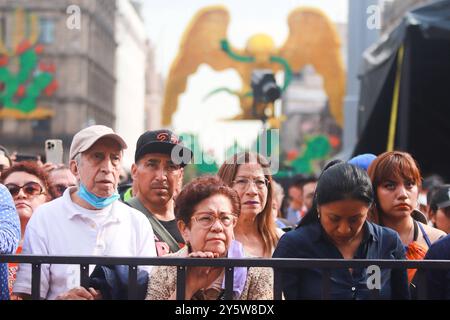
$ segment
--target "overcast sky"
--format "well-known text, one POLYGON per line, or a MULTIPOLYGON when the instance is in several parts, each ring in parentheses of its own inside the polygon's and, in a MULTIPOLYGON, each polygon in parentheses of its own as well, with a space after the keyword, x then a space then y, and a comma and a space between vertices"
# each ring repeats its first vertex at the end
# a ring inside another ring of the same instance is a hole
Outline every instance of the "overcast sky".
MULTIPOLYGON (((178 50, 182 34, 197 11, 207 6, 220 4, 226 6, 230 13, 231 18, 228 33, 228 39, 233 46, 243 48, 250 36, 256 33, 265 33, 271 36, 277 46, 283 44, 288 34, 287 19, 289 12, 300 6, 312 6, 322 9, 334 22, 347 22, 348 0, 230 0, 222 1, 200 0, 144 0, 143 5, 143 14, 149 36, 156 50, 156 61, 157 68, 165 77, 178 50)), ((221 93, 214 96, 204 102, 205 95, 219 87, 227 87, 238 90, 241 86, 241 80, 235 71, 229 70, 222 72, 216 72, 206 65, 202 65, 197 72, 189 78, 188 85, 185 93, 180 96, 178 110, 173 119, 173 128, 178 132, 185 132, 200 133, 201 143, 205 149, 211 149, 219 153, 236 138, 244 146, 251 143, 256 137, 260 125, 259 121, 231 122, 221 121, 236 115, 240 110, 237 98, 221 93)))

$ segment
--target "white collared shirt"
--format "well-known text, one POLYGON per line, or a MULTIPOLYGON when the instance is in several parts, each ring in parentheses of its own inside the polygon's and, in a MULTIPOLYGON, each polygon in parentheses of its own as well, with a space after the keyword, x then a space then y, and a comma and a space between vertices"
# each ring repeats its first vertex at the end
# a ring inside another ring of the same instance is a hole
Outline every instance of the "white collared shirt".
MULTIPOLYGON (((138 211, 118 201, 101 210, 90 210, 83 208, 72 202, 70 194, 76 191, 76 186, 65 191, 62 197, 42 205, 34 212, 26 227, 22 254, 52 255, 105 256, 137 256, 156 257, 156 252, 152 227, 145 215, 138 211)), ((41 298, 48 299, 55 299, 58 295, 80 285, 80 265, 58 265, 41 265, 41 298)), ((31 264, 20 264, 13 292, 31 294, 31 264)), ((150 267, 141 267, 149 271, 150 267)), ((94 266, 90 266, 90 272, 92 271, 94 266)))

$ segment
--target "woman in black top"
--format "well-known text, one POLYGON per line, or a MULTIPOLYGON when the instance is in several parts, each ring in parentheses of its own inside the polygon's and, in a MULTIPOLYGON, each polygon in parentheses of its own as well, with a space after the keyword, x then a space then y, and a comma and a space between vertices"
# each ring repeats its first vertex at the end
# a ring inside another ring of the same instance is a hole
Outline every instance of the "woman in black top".
MULTIPOLYGON (((374 198, 371 182, 366 172, 356 166, 338 161, 334 161, 326 166, 319 179, 316 190, 313 207, 303 219, 296 230, 287 233, 281 238, 272 257, 279 258, 351 259, 405 259, 404 249, 398 235, 392 230, 375 225, 367 220, 367 215, 374 198)), ((368 278, 373 274, 367 272, 367 268, 357 268, 353 269, 334 269, 330 271, 330 299, 368 299, 372 297, 368 284, 368 278)), ((320 299, 322 295, 322 269, 287 269, 283 271, 282 284, 283 291, 286 299, 320 299)), ((407 277, 405 269, 381 269, 379 299, 405 299, 409 298, 407 277)))

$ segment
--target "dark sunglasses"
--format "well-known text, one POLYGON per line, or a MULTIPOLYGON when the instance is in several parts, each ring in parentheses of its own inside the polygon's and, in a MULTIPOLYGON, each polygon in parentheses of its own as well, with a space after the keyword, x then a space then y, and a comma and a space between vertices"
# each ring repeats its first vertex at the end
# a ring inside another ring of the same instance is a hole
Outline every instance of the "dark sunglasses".
POLYGON ((40 195, 45 193, 42 186, 39 183, 35 182, 28 182, 22 186, 18 186, 18 185, 12 183, 4 185, 8 188, 8 189, 10 193, 13 197, 16 197, 19 193, 21 189, 23 189, 25 194, 29 196, 35 196, 40 195))

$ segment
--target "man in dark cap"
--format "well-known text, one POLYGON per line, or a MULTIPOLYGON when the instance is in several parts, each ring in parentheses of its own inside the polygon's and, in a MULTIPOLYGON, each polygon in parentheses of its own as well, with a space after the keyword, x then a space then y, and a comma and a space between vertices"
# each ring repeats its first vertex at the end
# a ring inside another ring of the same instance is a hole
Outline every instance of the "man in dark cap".
POLYGON ((137 142, 135 157, 135 162, 132 166, 131 171, 134 184, 135 195, 132 199, 128 200, 128 204, 144 213, 148 218, 153 227, 158 257, 177 250, 185 243, 177 227, 174 212, 174 198, 179 191, 182 182, 184 166, 192 159, 192 151, 185 147, 179 138, 171 130, 157 130, 155 131, 148 131, 141 135, 137 142))

